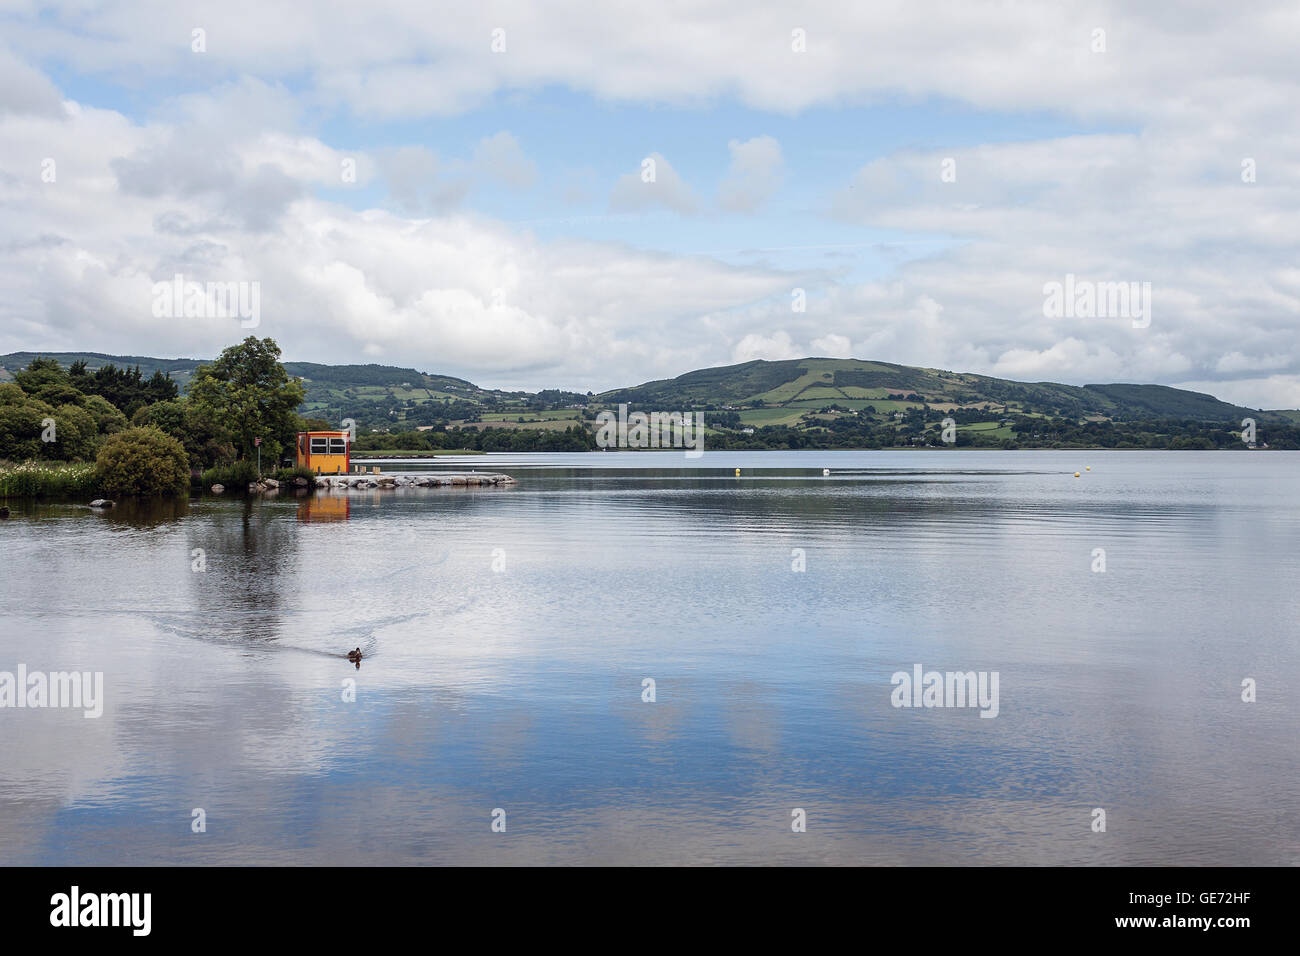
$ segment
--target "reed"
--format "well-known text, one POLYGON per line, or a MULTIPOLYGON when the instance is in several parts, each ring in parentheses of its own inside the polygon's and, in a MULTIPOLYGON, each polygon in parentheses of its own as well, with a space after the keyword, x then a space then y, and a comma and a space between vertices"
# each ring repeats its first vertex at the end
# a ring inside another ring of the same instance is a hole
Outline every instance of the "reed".
POLYGON ((27 461, 22 463, 0 462, 0 498, 17 497, 66 496, 92 494, 96 487, 95 465, 91 463, 67 463, 59 462, 27 461))

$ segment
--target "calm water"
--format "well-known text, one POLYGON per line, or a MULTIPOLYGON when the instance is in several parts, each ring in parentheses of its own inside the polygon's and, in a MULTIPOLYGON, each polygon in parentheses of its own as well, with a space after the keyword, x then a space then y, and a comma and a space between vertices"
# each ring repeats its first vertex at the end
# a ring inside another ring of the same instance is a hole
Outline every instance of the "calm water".
POLYGON ((0 669, 103 671, 106 703, 98 720, 72 710, 0 709, 0 863, 385 863, 1294 864, 1300 861, 1297 690, 1300 685, 1300 453, 950 452, 709 453, 697 462, 672 453, 487 456, 421 468, 504 470, 520 480, 512 489, 421 489, 179 502, 94 514, 79 505, 19 504, 1 528, 0 669), (891 674, 919 665, 938 670, 999 672, 999 712, 891 707, 891 674), (358 644, 367 656, 358 671, 340 656, 358 644), (1242 679, 1257 680, 1257 703, 1242 703, 1242 679), (791 832, 792 808, 806 810, 807 833, 791 832), (491 832, 493 808, 506 810, 506 833, 491 832), (206 811, 206 833, 191 832, 192 809, 206 811), (1091 832, 1095 807, 1106 809, 1106 833, 1091 832), (642 679, 654 679, 656 701, 642 702, 642 679), (1106 573, 1092 572, 1095 548, 1105 549, 1106 573), (342 700, 346 679, 356 680, 356 702, 342 700))

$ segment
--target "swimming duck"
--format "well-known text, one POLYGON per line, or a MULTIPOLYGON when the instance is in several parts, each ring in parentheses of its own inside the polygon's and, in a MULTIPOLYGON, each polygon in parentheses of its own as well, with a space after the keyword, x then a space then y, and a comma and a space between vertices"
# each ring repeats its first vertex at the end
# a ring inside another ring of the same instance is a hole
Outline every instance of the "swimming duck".
POLYGON ((362 653, 358 647, 346 655, 348 660, 354 663, 359 664, 362 658, 362 653))

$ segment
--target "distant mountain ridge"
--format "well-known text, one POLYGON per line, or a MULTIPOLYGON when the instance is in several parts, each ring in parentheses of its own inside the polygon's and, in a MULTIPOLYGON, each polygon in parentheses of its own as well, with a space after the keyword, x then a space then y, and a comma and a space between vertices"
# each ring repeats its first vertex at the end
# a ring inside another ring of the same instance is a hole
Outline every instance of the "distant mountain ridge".
POLYGON ((967 407, 985 405, 1007 407, 1008 412, 1025 409, 1076 417, 1096 416, 1128 420, 1172 418, 1225 422, 1245 416, 1278 416, 1278 420, 1292 420, 1285 411, 1262 411, 1221 401, 1212 395, 1161 385, 1125 384, 1067 385, 1047 382, 1027 383, 981 375, 852 359, 807 358, 778 361, 761 360, 697 370, 672 378, 602 393, 598 398, 607 402, 625 402, 670 408, 709 403, 745 407, 759 403, 767 407, 837 404, 851 408, 869 403, 877 406, 897 395, 906 403, 911 395, 928 404, 967 407))
MULTIPOLYGON (((1047 382, 1022 382, 981 375, 871 361, 814 357, 779 361, 760 360, 695 370, 675 377, 602 392, 593 401, 608 405, 622 402, 668 410, 703 406, 744 410, 761 421, 779 421, 775 409, 786 409, 795 418, 829 407, 887 415, 923 404, 948 409, 980 409, 1007 414, 1036 414, 1111 420, 1178 419, 1239 423, 1244 416, 1266 421, 1295 422, 1300 413, 1286 410, 1259 410, 1224 402, 1211 395, 1162 385, 1116 383, 1076 386, 1047 382)), ((527 400, 532 393, 484 389, 464 379, 380 364, 338 365, 285 361, 287 371, 306 380, 308 394, 303 414, 333 417, 382 409, 385 417, 426 405, 461 410, 527 400)), ((203 359, 116 355, 94 352, 19 352, 0 355, 0 382, 38 356, 53 358, 66 366, 83 359, 91 369, 107 364, 139 368, 147 377, 157 370, 172 376, 183 389, 203 359)))

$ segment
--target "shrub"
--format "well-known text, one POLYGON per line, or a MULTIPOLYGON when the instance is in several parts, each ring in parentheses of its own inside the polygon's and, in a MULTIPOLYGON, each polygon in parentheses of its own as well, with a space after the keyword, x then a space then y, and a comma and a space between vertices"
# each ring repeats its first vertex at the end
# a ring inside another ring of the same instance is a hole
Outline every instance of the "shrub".
POLYGON ((242 490, 247 488, 248 484, 256 481, 258 477, 256 466, 254 462, 247 460, 242 460, 228 465, 209 468, 203 471, 201 477, 201 487, 206 489, 215 484, 220 484, 231 490, 242 490))
POLYGON ((189 484, 189 468, 187 455, 180 442, 152 426, 130 428, 110 436, 100 450, 96 463, 96 474, 102 493, 113 496, 136 495, 164 495, 185 493, 189 484))
POLYGON ((281 483, 291 482, 296 478, 301 477, 307 479, 310 486, 314 486, 314 481, 317 473, 310 468, 299 466, 278 469, 272 476, 281 483))

